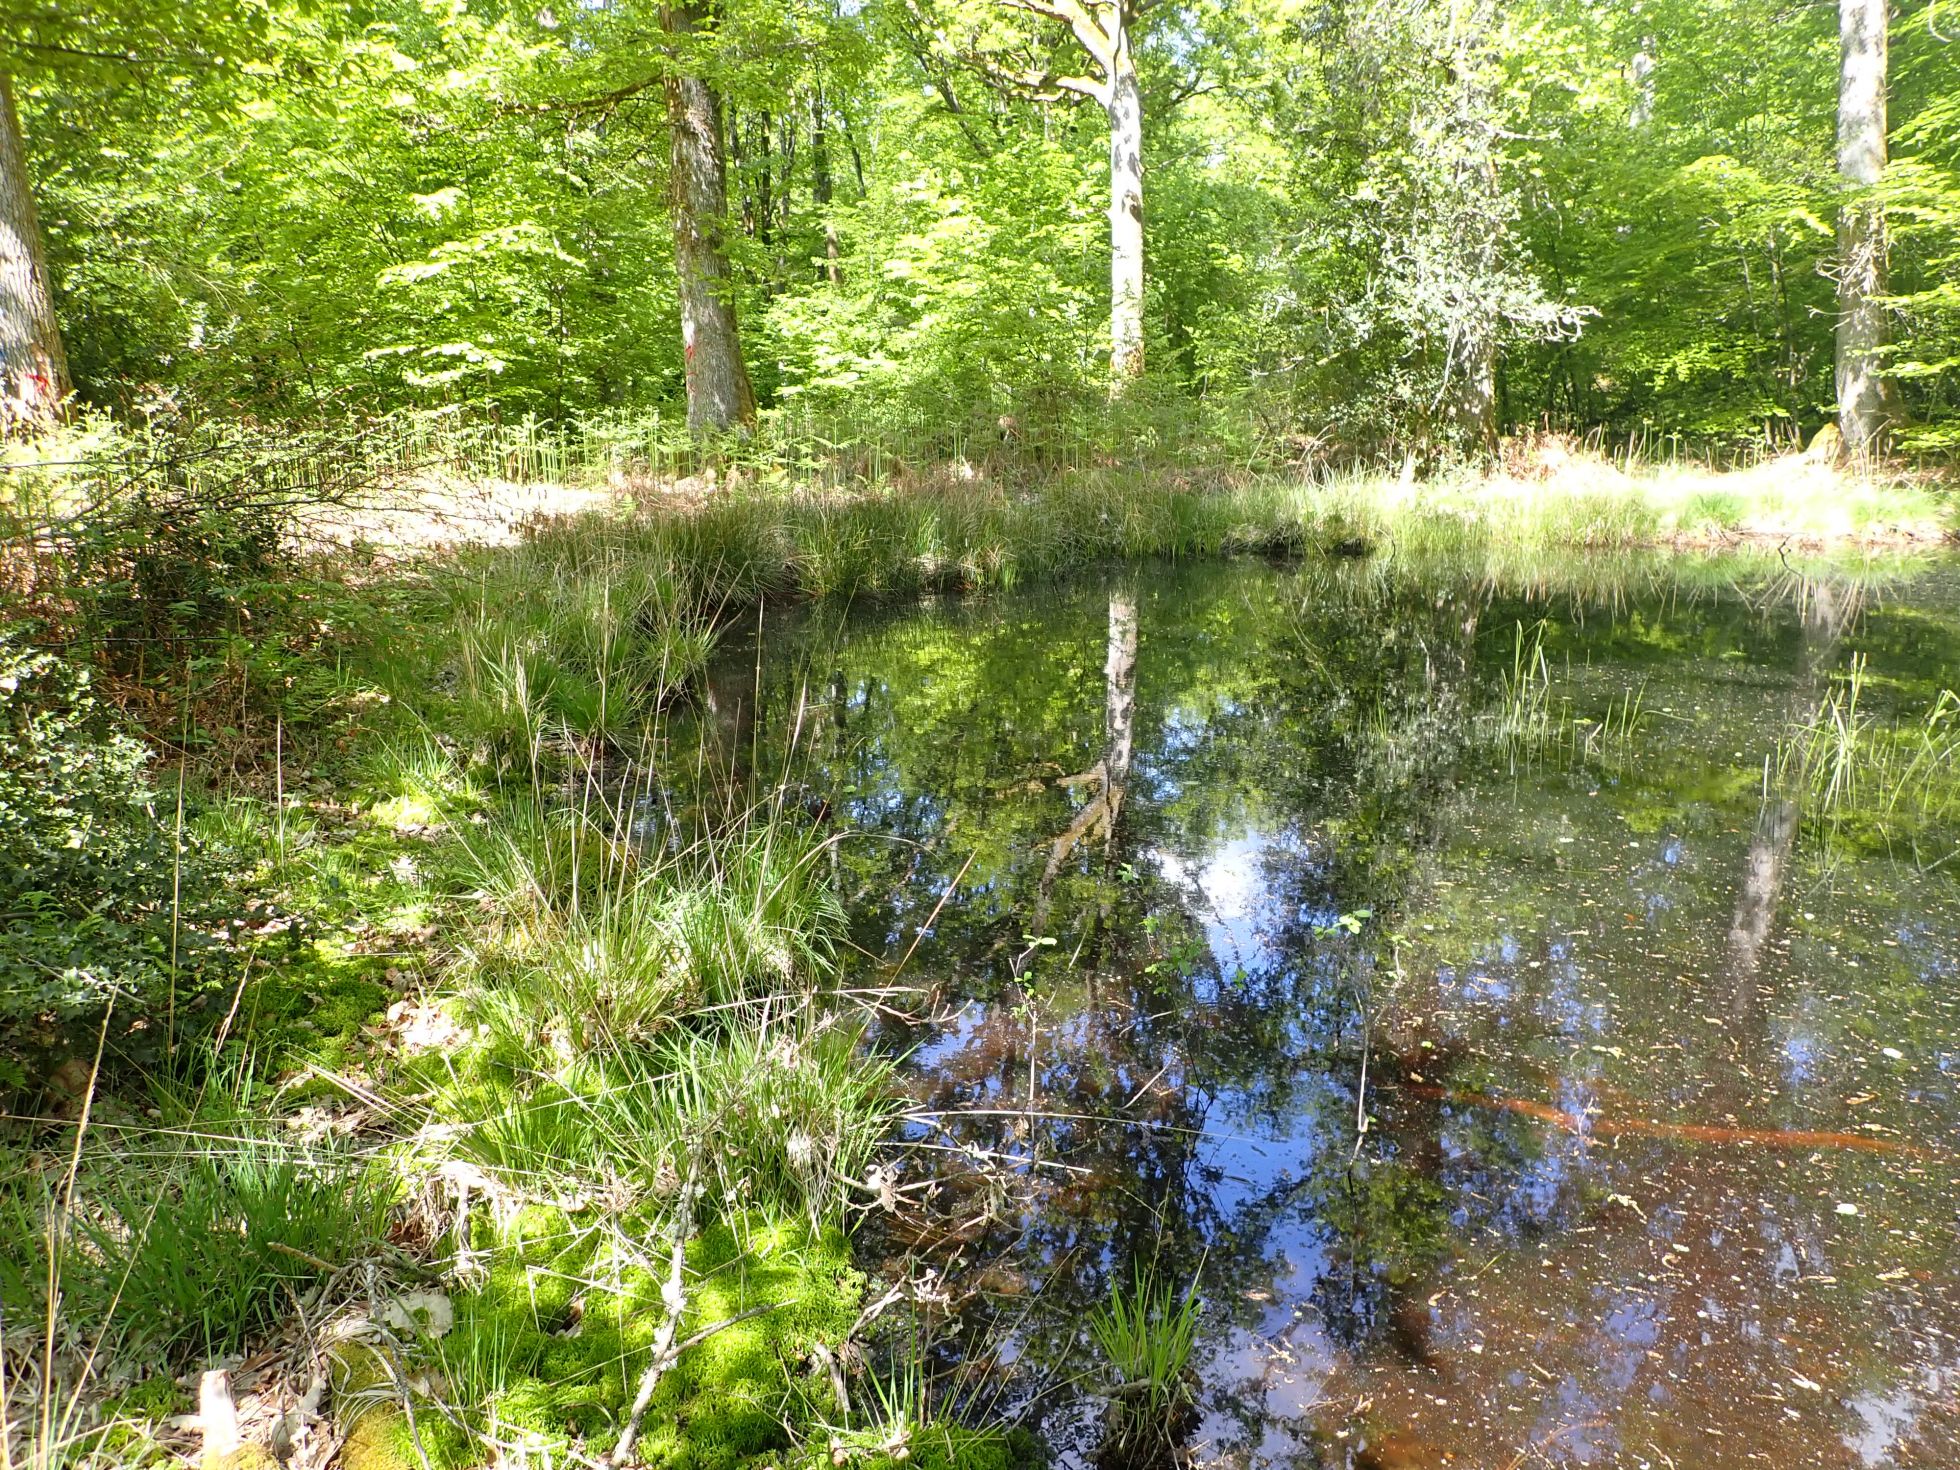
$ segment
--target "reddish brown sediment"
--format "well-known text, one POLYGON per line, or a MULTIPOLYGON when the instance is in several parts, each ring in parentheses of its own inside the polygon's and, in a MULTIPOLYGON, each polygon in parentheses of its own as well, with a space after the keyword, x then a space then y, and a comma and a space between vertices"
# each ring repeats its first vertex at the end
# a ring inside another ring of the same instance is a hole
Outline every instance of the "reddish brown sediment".
POLYGON ((1453 1090, 1431 1084, 1405 1083, 1403 1088, 1417 1096, 1463 1105, 1495 1109, 1527 1116, 1575 1134, 1606 1137, 1632 1135, 1720 1145, 1738 1144, 1802 1150, 1826 1148, 1847 1149, 1914 1158, 1932 1157, 1931 1149, 1850 1132, 1770 1129, 1716 1125, 1673 1123, 1636 1117, 1573 1114, 1536 1100, 1453 1090))

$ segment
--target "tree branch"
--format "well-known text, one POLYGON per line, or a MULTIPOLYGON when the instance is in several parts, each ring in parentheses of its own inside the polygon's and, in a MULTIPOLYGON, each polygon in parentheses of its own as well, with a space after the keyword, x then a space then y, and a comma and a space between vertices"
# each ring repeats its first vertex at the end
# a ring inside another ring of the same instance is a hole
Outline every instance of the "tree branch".
POLYGON ((686 1244, 693 1232, 697 1161, 679 1193, 670 1225, 670 1258, 668 1278, 661 1291, 665 1315, 655 1337, 650 1362, 640 1381, 633 1404, 619 1438, 604 1463, 611 1466, 629 1463, 642 1419, 660 1378, 686 1345, 675 1347, 674 1339, 685 1311, 684 1273, 686 1244))
POLYGON ((1217 80, 1198 77, 1193 77, 1188 83, 1176 89, 1166 104, 1167 109, 1174 109, 1194 97, 1208 94, 1220 90, 1221 84, 1217 80))
MULTIPOLYGON (((932 25, 920 8, 918 0, 905 0, 905 9, 927 47, 950 56, 967 69, 976 72, 996 88, 1033 101, 1059 101, 1069 94, 1087 97, 1107 107, 1112 94, 1107 83, 1091 77, 1059 75, 1047 69, 1007 64, 998 53, 981 48, 976 38, 966 47, 959 46, 941 29, 932 25)), ((1048 0, 1001 0, 1002 4, 1065 20, 1060 11, 1036 9, 1048 0)))
POLYGON ((1107 108, 1111 94, 1107 83, 1089 77, 1057 75, 1053 73, 1007 67, 996 58, 974 52, 968 63, 995 85, 1014 92, 1028 100, 1043 101, 1060 101, 1068 93, 1090 98, 1107 108))
MULTIPOLYGON (((1003 6, 1041 16, 1068 25, 1078 42, 1105 71, 1113 68, 1115 55, 1114 33, 1103 26, 1080 0, 998 0, 1003 6)), ((1123 0, 1115 0, 1119 8, 1123 0)))
POLYGON ((555 99, 543 102, 506 104, 504 111, 527 114, 580 111, 606 111, 636 96, 661 85, 665 79, 665 74, 656 74, 624 85, 607 92, 584 98, 555 99))

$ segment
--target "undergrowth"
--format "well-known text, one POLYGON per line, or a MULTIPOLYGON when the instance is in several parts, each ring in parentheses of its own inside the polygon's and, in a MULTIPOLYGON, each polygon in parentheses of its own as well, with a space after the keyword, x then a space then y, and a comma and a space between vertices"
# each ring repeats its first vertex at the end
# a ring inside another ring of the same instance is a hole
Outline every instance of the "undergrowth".
MULTIPOLYGON (((872 598, 1003 587, 1113 559, 1396 547, 1411 556, 1631 546, 1743 523, 1767 505, 1823 530, 1927 523, 1924 498, 1878 486, 1844 506, 1620 480, 1498 497, 1485 481, 1140 472, 1077 463, 1039 493, 971 466, 924 482, 860 477, 809 494, 725 487, 684 508, 633 507, 541 524, 515 544, 392 566, 302 555, 309 469, 193 462, 178 489, 223 488, 163 522, 141 496, 95 506, 56 491, 8 507, 32 548, 7 566, 30 624, 0 645, 10 738, 0 769, 0 836, 9 859, 0 1078, 19 1115, 0 1132, 0 1223, 19 1242, 0 1277, 12 1458, 35 1466, 158 1458, 198 1367, 250 1347, 303 1378, 332 1328, 338 1423, 359 1469, 600 1455, 631 1425, 638 1387, 663 1343, 688 1342, 659 1376, 639 1424, 641 1458, 676 1470, 902 1461, 948 1470, 1003 1470, 1027 1454, 1023 1441, 951 1421, 920 1380, 860 1360, 866 1282, 851 1265, 848 1229, 896 1113, 890 1065, 865 1047, 864 1018, 838 988, 844 931, 821 836, 781 771, 735 780, 721 751, 674 748, 669 711, 697 697, 718 630, 768 597, 872 598)), ((1853 685, 1827 699, 1799 767, 1829 812, 1838 791, 1911 786, 1950 755, 1949 704, 1896 737, 1868 723, 1853 685)), ((1521 628, 1502 735, 1516 755, 1611 760, 1642 719, 1635 694, 1587 721, 1551 707, 1544 649, 1521 628)), ((1168 1358, 1184 1309, 1142 1297, 1105 1321, 1106 1348, 1175 1398, 1168 1358)))
MULTIPOLYGON (((0 1218, 15 1241, 0 1279, 10 1459, 28 1465, 140 1463, 184 1448, 170 1425, 203 1368, 249 1348, 297 1396, 324 1354, 335 1365, 316 1434, 346 1433, 346 1464, 474 1466, 518 1454, 593 1458, 621 1437, 658 1346, 684 1342, 641 1413, 639 1459, 680 1468, 829 1460, 832 1440, 872 1443, 876 1392, 847 1403, 821 1361, 856 1363, 864 1281, 851 1266, 848 1227, 894 1110, 889 1064, 866 1052, 862 1017, 836 992, 841 913, 823 878, 825 847, 779 784, 739 782, 704 758, 670 767, 662 712, 688 695, 723 609, 778 582, 744 539, 711 551, 706 525, 675 529, 664 555, 548 532, 528 547, 361 581, 337 566, 285 563, 276 595, 186 601, 179 624, 137 636, 169 658, 112 660, 84 636, 95 610, 143 594, 67 557, 32 590, 40 632, 7 654, 15 724, 4 804, 24 897, 39 918, 14 957, 38 978, 58 936, 79 948, 62 997, 10 983, 1 1084, 19 1111, 0 1131, 0 1218)), ((913 1428, 943 1466, 1006 1466, 1001 1437, 925 1417, 913 1428)))

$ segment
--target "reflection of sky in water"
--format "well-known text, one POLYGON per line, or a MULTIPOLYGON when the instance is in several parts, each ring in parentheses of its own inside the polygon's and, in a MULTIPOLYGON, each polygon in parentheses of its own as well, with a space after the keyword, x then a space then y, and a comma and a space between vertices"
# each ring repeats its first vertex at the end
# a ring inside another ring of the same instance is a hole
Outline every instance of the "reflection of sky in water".
MULTIPOLYGON (((1420 647, 1392 717, 1433 721, 1394 739, 1394 769, 1345 768, 1340 723, 1300 715, 1319 697, 1293 652, 1252 643, 1219 654, 1252 665, 1257 698, 1231 692, 1236 666, 1185 671, 1186 695, 1160 671, 1198 645, 1178 632, 1178 597, 1265 597, 1291 574, 1260 571, 1219 586, 1183 571, 1140 603, 1136 764, 1117 851, 1067 854, 1045 931, 1094 960, 1036 971, 1034 1055, 1000 956, 1018 952, 1050 843, 1088 795, 1037 773, 1079 771, 1101 721, 1100 669, 1049 703, 1075 712, 1066 753, 1005 736, 965 807, 944 773, 910 770, 975 738, 968 727, 910 748, 886 712, 903 678, 875 643, 835 655, 880 671, 845 679, 856 785, 839 804, 854 825, 915 844, 897 879, 906 892, 867 929, 901 951, 992 820, 1021 821, 964 884, 912 965, 968 1002, 922 1035, 909 1067, 921 1086, 989 1107, 1025 1102, 1029 1074, 1056 1121, 945 1121, 970 1142, 1079 1169, 1102 1184, 1031 1189, 972 1256, 1015 1263, 1045 1250, 1047 1295, 1011 1304, 1007 1358, 1082 1353, 1081 1323, 1124 1254, 1160 1251, 1205 1282, 1203 1435, 1217 1463, 1354 1467, 1359 1443, 1400 1446, 1404 1465, 1948 1465, 1960 1463, 1960 1411, 1927 1343, 1960 1341, 1952 1166, 1860 1151, 1857 1139, 1954 1146, 1960 1048, 1959 921, 1949 879, 1876 860, 1821 868, 1784 853, 1766 945, 1748 966, 1725 944, 1756 849, 1761 764, 1788 722, 1795 641, 1787 618, 1778 644, 1719 597, 1645 610, 1695 649, 1676 692, 1661 667, 1617 668, 1616 619, 1601 613, 1565 652, 1575 707, 1647 687, 1656 717, 1608 773, 1464 754, 1446 778, 1418 788, 1421 757, 1470 728, 1532 610, 1488 612, 1467 692, 1424 690, 1464 615, 1424 597, 1393 640, 1364 628, 1356 669, 1420 647), (1685 1141, 1667 1128, 1804 1130, 1854 1141, 1801 1148, 1685 1141), (1355 1134, 1364 1045, 1349 1002, 1373 994, 1364 1136, 1355 1134), (1357 937, 1319 933, 1361 908, 1378 911, 1357 937)), ((1015 617, 1056 620, 1055 645, 1093 647, 1105 614, 1094 588, 1073 600, 1012 602, 1015 617)), ((1034 1417, 1072 1464, 1094 1439, 1097 1411, 1064 1393, 1034 1417)), ((1246 626, 1277 631, 1306 612, 1260 606, 1246 626)), ((1342 631, 1332 611, 1314 657, 1338 658, 1342 631)), ((1097 1371, 1075 1356, 1058 1379, 1097 1371)))
POLYGON ((1261 935, 1271 910, 1260 871, 1270 842, 1263 834, 1248 833, 1221 841, 1199 866, 1189 867, 1177 852, 1162 848, 1151 855, 1166 882, 1195 894, 1194 910, 1201 920, 1208 948, 1227 984, 1238 974, 1269 966, 1274 958, 1261 935))

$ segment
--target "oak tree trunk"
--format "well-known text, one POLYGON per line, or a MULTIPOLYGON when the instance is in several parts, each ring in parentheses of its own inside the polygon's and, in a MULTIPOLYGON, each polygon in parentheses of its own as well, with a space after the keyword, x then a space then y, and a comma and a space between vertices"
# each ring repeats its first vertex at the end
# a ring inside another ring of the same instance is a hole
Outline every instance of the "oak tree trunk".
MULTIPOLYGON (((755 398, 742 352, 731 291, 732 272, 726 248, 727 188, 721 98, 706 80, 689 74, 668 77, 664 89, 672 142, 672 200, 681 311, 689 430, 696 434, 752 427, 756 414, 755 398)), ((685 0, 663 8, 663 26, 671 36, 682 37, 699 30, 709 10, 703 0, 685 0)))
POLYGON ((1870 193, 1881 181, 1887 156, 1887 0, 1840 0, 1840 73, 1838 123, 1838 160, 1840 176, 1850 193, 1841 212, 1839 224, 1839 274, 1835 372, 1841 442, 1847 455, 1863 456, 1879 447, 1889 418, 1890 397, 1877 355, 1888 339, 1883 306, 1886 245, 1883 215, 1870 193))
POLYGON ((1111 363, 1113 379, 1118 388, 1139 377, 1144 370, 1144 325, 1145 247, 1143 201, 1144 180, 1142 99, 1125 5, 1117 5, 1111 17, 1111 62, 1107 75, 1111 181, 1110 219, 1111 239, 1111 363))
POLYGON ((51 286, 27 172, 24 145, 8 75, 0 71, 0 435, 18 431, 30 432, 58 421, 70 389, 66 361, 53 308, 51 286))

